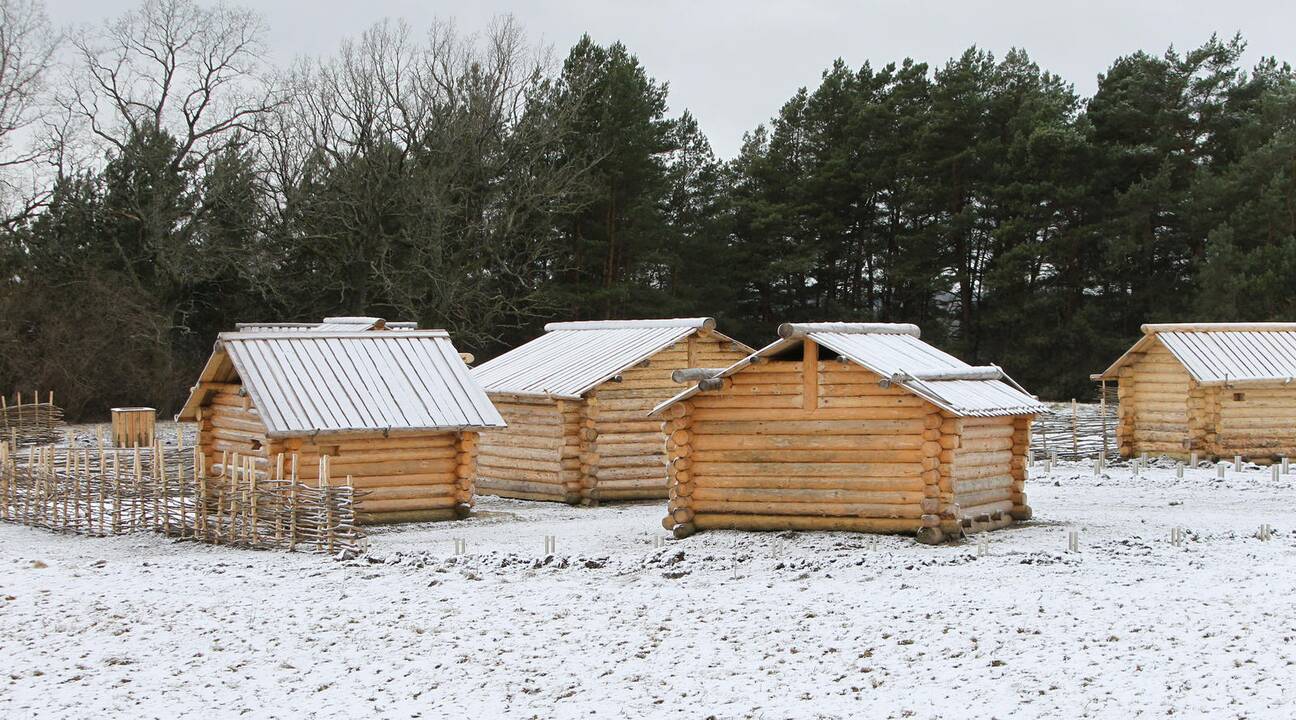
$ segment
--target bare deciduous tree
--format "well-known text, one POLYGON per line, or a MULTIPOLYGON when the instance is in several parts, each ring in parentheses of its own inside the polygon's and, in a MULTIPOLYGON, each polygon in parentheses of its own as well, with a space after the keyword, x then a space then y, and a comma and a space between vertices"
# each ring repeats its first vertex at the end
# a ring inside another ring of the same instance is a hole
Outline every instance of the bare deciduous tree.
POLYGON ((43 153, 33 128, 45 111, 45 83, 59 40, 39 0, 0 0, 0 201, 4 203, 5 223, 27 216, 49 192, 44 186, 30 190, 21 186, 23 182, 21 168, 32 166, 39 161, 43 153))
POLYGON ((310 267, 311 296, 335 298, 339 311, 384 310, 453 329, 465 343, 489 343, 499 329, 517 325, 540 312, 544 305, 543 288, 557 261, 550 217, 572 203, 587 168, 561 157, 562 142, 572 131, 571 106, 559 102, 549 50, 532 46, 513 18, 498 19, 483 35, 462 35, 449 23, 435 23, 421 42, 404 23, 381 22, 342 46, 336 57, 298 65, 289 82, 295 100, 273 142, 277 154, 269 161, 304 234, 290 240, 302 263, 310 267))
POLYGON ((256 11, 224 5, 205 7, 192 0, 145 0, 138 8, 99 27, 82 29, 71 40, 79 62, 62 103, 73 114, 80 117, 99 140, 121 151, 130 138, 146 130, 164 131, 178 139, 173 166, 188 164, 198 167, 238 138, 259 132, 262 118, 282 104, 282 95, 268 82, 264 54, 264 25, 256 11))

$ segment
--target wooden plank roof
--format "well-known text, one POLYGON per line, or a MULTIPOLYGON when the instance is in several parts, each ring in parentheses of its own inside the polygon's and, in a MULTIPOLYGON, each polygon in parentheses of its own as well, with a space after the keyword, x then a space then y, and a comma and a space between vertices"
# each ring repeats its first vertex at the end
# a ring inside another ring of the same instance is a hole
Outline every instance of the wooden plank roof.
MULTIPOLYGON (((756 358, 775 355, 809 339, 847 359, 881 376, 882 381, 898 385, 957 416, 1002 416, 1047 413, 1047 407, 1018 386, 997 366, 975 367, 922 341, 917 326, 908 324, 852 323, 817 323, 813 324, 784 324, 779 330, 781 338, 726 369, 718 377, 723 377, 739 372, 756 358)), ((653 409, 654 414, 700 391, 695 385, 653 409)))
MULTIPOLYGON (((488 392, 493 392, 575 399, 615 376, 701 330, 713 331, 716 322, 711 318, 571 322, 552 323, 545 326, 546 334, 474 368, 472 374, 488 392)), ((721 341, 732 342, 743 351, 750 352, 750 348, 716 332, 721 341)))
POLYGON ((1134 361, 1136 354, 1144 352, 1159 341, 1184 367, 1192 378, 1202 385, 1223 385, 1237 382, 1287 384, 1296 381, 1296 323, 1200 323, 1196 324, 1150 324, 1142 326, 1143 337, 1095 379, 1116 379, 1120 369, 1134 361))
POLYGON ((193 420, 211 392, 210 383, 241 382, 257 408, 271 438, 342 432, 481 429, 506 425, 451 343, 445 330, 428 331, 376 332, 250 332, 221 334, 210 358, 177 420, 193 420))

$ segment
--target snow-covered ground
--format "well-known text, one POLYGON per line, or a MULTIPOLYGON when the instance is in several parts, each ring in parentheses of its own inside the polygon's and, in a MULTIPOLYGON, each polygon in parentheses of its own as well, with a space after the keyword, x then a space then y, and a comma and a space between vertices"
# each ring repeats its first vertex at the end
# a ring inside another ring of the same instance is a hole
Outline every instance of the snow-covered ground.
POLYGON ((659 503, 579 508, 483 498, 473 520, 376 531, 369 557, 339 563, 322 556, 230 550, 146 535, 101 539, 62 536, 0 524, 0 710, 2 718, 204 717, 376 717, 989 718, 1291 718, 1296 712, 1296 542, 1291 519, 1296 473, 1273 482, 1268 469, 1252 468, 1218 482, 1212 469, 1193 470, 1181 481, 1167 465, 1134 478, 1128 466, 1095 478, 1088 466, 1064 465, 1046 478, 1039 467, 1028 491, 1037 518, 1026 526, 990 533, 987 556, 978 557, 978 542, 925 548, 907 538, 828 533, 702 533, 683 541, 664 540, 659 503), (557 554, 544 558, 544 536, 556 536, 557 554), (1079 532, 1079 553, 1066 552, 1070 530, 1079 532), (1187 530, 1181 546, 1169 542, 1174 525, 1187 530), (1262 522, 1275 528, 1268 542, 1255 538, 1262 522), (467 541, 467 556, 453 556, 456 537, 467 541))

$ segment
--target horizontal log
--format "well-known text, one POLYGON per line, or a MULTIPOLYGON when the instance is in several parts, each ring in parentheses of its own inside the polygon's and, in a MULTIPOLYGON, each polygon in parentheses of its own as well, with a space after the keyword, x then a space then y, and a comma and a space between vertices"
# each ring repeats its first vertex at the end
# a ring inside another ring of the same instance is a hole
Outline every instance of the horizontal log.
POLYGON ((266 431, 265 425, 261 419, 255 416, 230 413, 215 413, 204 419, 209 422, 211 427, 236 430, 254 434, 258 436, 264 436, 266 431))
POLYGON ((695 491, 690 506, 695 514, 755 514, 778 515, 801 515, 849 517, 898 518, 918 518, 924 513, 917 503, 901 504, 784 502, 742 502, 715 500, 699 500, 695 491))
POLYGON ((710 474, 696 479, 697 488, 741 488, 758 489, 762 488, 843 490, 865 492, 921 492, 926 482, 920 477, 901 478, 885 477, 856 477, 776 476, 716 475, 710 474))
POLYGON ((769 423, 838 421, 867 423, 874 427, 872 433, 921 433, 925 426, 921 418, 892 420, 872 418, 858 408, 821 408, 809 410, 801 409, 764 409, 754 413, 751 409, 733 408, 710 408, 696 407, 692 414, 694 422, 712 421, 725 422, 765 422, 769 423))
POLYGON ((632 456, 658 455, 665 456, 665 443, 663 439, 653 443, 624 444, 610 445, 605 446, 601 443, 597 444, 598 453, 601 458, 632 456))
POLYGON ((483 433, 479 446, 482 451, 492 447, 506 447, 557 450, 567 445, 575 445, 580 442, 573 436, 569 438, 561 436, 545 437, 522 434, 510 434, 506 435, 496 432, 483 433))
POLYGON ((548 494, 560 496, 566 494, 566 484, 562 482, 549 482, 509 480, 494 478, 479 478, 476 484, 479 493, 518 492, 537 494, 548 494))
POLYGON ((666 457, 659 453, 625 456, 615 456, 599 459, 599 467, 604 468, 633 467, 652 467, 664 470, 666 457))
POLYGON ((795 409, 802 407, 802 400, 800 395, 756 396, 741 397, 726 393, 705 393, 693 396, 692 401, 697 409, 744 409, 751 410, 774 409, 795 409))
POLYGON ((864 505, 908 505, 920 503, 925 495, 920 491, 868 491, 833 489, 789 488, 734 488, 696 487, 690 495, 694 501, 795 503, 864 505))
POLYGON ((907 533, 916 532, 922 524, 917 518, 820 517, 816 516, 716 513, 696 513, 690 521, 698 529, 730 529, 768 531, 794 530, 847 531, 879 533, 907 533))
POLYGON ((357 493, 357 502, 363 501, 367 502, 381 500, 427 498, 432 497, 455 497, 457 493, 457 487, 452 484, 438 484, 434 485, 395 486, 363 489, 357 493))
POLYGON ((980 452, 972 451, 966 448, 953 451, 946 450, 941 452, 941 461, 959 467, 988 466, 1008 466, 1014 456, 1010 449, 980 452))
POLYGON ((459 504, 454 496, 434 496, 427 497, 376 500, 362 499, 356 501, 355 506, 356 512, 375 513, 416 510, 425 510, 443 508, 452 508, 459 504))
POLYGON ((744 463, 695 462, 691 470, 695 477, 704 477, 709 475, 772 476, 854 477, 920 477, 923 467, 916 463, 796 463, 790 462, 744 463))
POLYGON ((656 434, 661 432, 661 421, 640 419, 633 422, 604 422, 601 418, 596 426, 601 438, 607 436, 616 436, 626 434, 656 434))
POLYGON ((594 497, 601 501, 657 500, 666 497, 665 485, 658 488, 628 489, 604 488, 601 483, 594 491, 594 497))
POLYGON ((579 476, 578 471, 561 470, 556 466, 551 470, 534 470, 518 468, 510 466, 498 466, 487 463, 479 459, 477 467, 477 481, 479 485, 494 479, 554 483, 561 483, 574 476, 579 476))
MULTIPOLYGON (((407 486, 420 486, 424 487, 441 486, 451 486, 456 484, 457 479, 452 473, 430 473, 383 476, 349 476, 353 487, 360 489, 407 486)), ((346 484, 348 476, 334 474, 330 479, 330 486, 340 486, 346 484)), ((317 483, 318 477, 317 473, 312 472, 308 474, 299 475, 300 480, 309 484, 317 483)), ((289 469, 285 468, 285 474, 289 474, 289 469)))
POLYGON ((704 432, 695 434, 691 441, 694 451, 709 450, 741 450, 745 449, 762 450, 796 449, 803 450, 920 450, 923 441, 920 435, 824 435, 802 434, 775 435, 710 434, 704 432))
POLYGON ((956 495, 960 493, 972 493, 1004 488, 1012 488, 1014 484, 1013 476, 1006 474, 995 475, 974 479, 952 479, 951 488, 956 495))
POLYGON ((694 435, 732 434, 745 435, 802 435, 807 434, 820 436, 833 435, 867 435, 882 436, 894 434, 920 435, 924 428, 921 420, 914 419, 908 420, 823 419, 819 420, 712 420, 699 410, 694 421, 694 435))
POLYGON ((996 488, 973 492, 955 492, 954 502, 963 507, 977 507, 1004 501, 1010 501, 1013 493, 1011 486, 996 488))
POLYGON ((655 444, 663 441, 661 428, 657 427, 648 432, 605 434, 600 433, 597 437, 597 441, 600 448, 624 444, 655 444))
POLYGON ((356 453, 380 451, 451 447, 458 441, 459 433, 439 433, 428 435, 400 436, 385 438, 374 435, 362 437, 353 436, 344 438, 329 436, 327 440, 322 437, 316 443, 307 438, 285 438, 280 441, 287 452, 296 452, 303 455, 319 455, 322 446, 329 449, 329 453, 356 453))
POLYGON ((356 512, 355 517, 357 525, 371 525, 446 521, 460 519, 460 514, 454 509, 437 508, 424 510, 407 510, 396 512, 356 512))
POLYGON ((1013 504, 1010 500, 1003 501, 974 506, 965 507, 960 506, 957 513, 957 517, 975 517, 979 515, 990 515, 998 512, 1006 514, 1012 510, 1013 504))
POLYGON ((719 450, 703 449, 695 447, 692 458, 697 462, 746 463, 782 463, 786 462, 805 463, 920 463, 925 454, 920 450, 825 450, 781 449, 761 450, 753 449, 719 450))
POLYGON ((501 459, 524 459, 556 462, 565 457, 576 457, 579 453, 579 448, 566 446, 559 448, 537 448, 517 447, 495 444, 479 447, 477 456, 501 459))

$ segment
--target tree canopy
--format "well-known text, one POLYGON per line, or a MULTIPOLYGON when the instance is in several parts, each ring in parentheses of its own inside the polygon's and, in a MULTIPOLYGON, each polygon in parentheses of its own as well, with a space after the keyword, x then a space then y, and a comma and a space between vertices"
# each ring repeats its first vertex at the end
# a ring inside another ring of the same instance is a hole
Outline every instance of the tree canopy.
MULTIPOLYGON (((736 158, 718 159, 693 113, 670 106, 670 89, 623 44, 582 37, 561 61, 529 41, 516 21, 504 17, 474 36, 442 23, 421 34, 400 23, 380 22, 329 55, 277 70, 261 57, 261 20, 252 12, 203 7, 192 0, 149 0, 125 17, 73 36, 66 86, 48 82, 48 103, 33 99, 41 88, 0 89, 20 98, 23 125, 39 107, 60 118, 34 150, 0 143, 18 165, 40 156, 58 172, 23 198, 9 175, 0 252, 0 387, 53 388, 74 416, 96 415, 110 405, 147 402, 173 410, 219 332, 239 321, 310 320, 333 314, 370 314, 450 329, 459 345, 483 358, 530 338, 547 320, 715 315, 730 334, 756 345, 772 337, 777 322, 806 320, 901 321, 920 324, 926 338, 973 363, 996 362, 1045 399, 1091 396, 1089 376, 1125 348, 1145 321, 1291 319, 1296 310, 1296 84, 1290 67, 1273 59, 1242 68, 1243 40, 1212 37, 1198 48, 1115 57, 1088 99, 1018 49, 999 57, 980 47, 932 64, 914 58, 856 68, 838 60, 747 135, 736 158)), ((55 62, 48 32, 39 32, 23 57, 55 62)), ((50 77, 29 61, 23 78, 50 77)))

